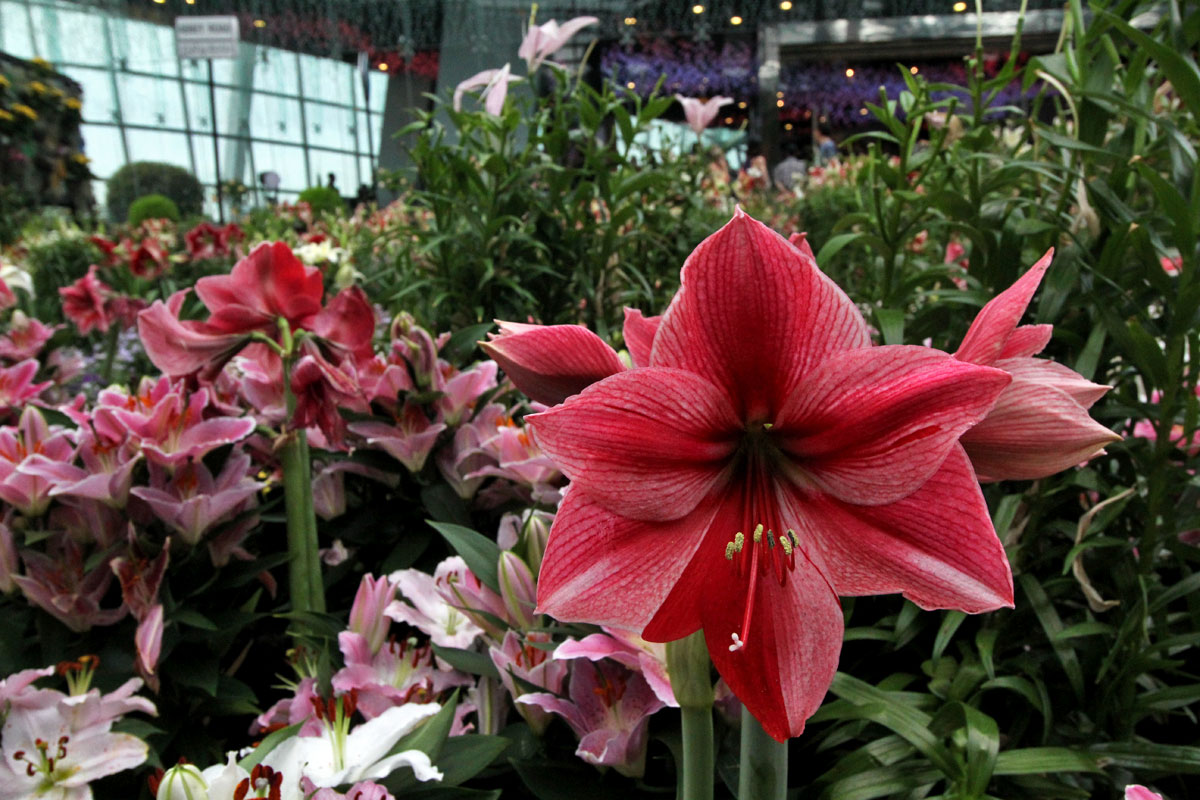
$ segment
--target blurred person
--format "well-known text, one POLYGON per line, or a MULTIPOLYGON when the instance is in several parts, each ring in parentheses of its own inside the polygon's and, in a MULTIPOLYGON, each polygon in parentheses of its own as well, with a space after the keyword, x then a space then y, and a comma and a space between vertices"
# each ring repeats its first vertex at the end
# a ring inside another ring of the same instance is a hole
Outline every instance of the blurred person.
POLYGON ((817 143, 817 160, 819 165, 823 166, 827 166, 838 160, 838 147, 836 142, 832 139, 829 129, 825 123, 819 123, 815 130, 815 135, 817 143))
POLYGON ((775 166, 771 174, 773 180, 777 187, 782 191, 794 193, 799 187, 800 183, 806 175, 808 166, 807 162, 798 158, 797 148, 794 142, 785 142, 784 148, 785 158, 775 166))

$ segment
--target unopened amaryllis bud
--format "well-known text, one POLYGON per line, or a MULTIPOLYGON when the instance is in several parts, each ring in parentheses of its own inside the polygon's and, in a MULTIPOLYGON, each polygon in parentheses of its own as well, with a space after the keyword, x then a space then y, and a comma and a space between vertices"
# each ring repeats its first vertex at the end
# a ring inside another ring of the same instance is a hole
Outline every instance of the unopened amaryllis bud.
POLYGON ((160 780, 155 800, 207 800, 209 787, 197 766, 189 763, 181 763, 165 771, 160 780))
POLYGON ((527 630, 533 626, 534 610, 536 603, 536 582, 530 569, 521 558, 511 551, 502 551, 499 561, 499 576, 501 595, 510 619, 522 630, 527 630))

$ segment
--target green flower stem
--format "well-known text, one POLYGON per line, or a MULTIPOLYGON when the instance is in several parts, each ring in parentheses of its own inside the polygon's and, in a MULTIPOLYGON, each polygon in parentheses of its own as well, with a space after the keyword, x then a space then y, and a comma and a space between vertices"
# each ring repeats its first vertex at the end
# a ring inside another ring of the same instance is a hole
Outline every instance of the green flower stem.
POLYGON ((119 326, 115 322, 109 326, 105 342, 105 352, 104 359, 101 370, 101 375, 102 379, 106 385, 110 384, 112 380, 112 373, 120 330, 119 326))
POLYGON ((766 733, 756 718, 743 706, 742 717, 739 786, 738 797, 742 800, 785 800, 787 787, 788 741, 778 742, 766 733))
POLYGON ((679 800, 712 800, 714 791, 714 753, 712 713, 713 693, 710 664, 703 632, 698 631, 689 636, 666 645, 666 657, 673 690, 681 709, 683 762, 679 770, 679 800))
MULTIPOLYGON (((311 459, 305 430, 290 430, 285 433, 285 440, 281 448, 281 459, 284 481, 287 536, 289 555, 289 588, 293 611, 308 612, 325 612, 325 599, 318 552, 317 528, 312 493, 311 459)), ((282 342, 283 386, 289 422, 295 411, 297 402, 290 385, 291 362, 294 356, 294 339, 286 319, 280 318, 278 324, 282 342)))

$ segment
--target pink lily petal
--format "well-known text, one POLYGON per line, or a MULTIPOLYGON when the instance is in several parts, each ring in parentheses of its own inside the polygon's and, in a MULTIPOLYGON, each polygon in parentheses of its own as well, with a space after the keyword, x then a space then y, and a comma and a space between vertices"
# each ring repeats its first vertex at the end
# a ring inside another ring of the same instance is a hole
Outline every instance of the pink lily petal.
POLYGON ((960 360, 983 364, 990 364, 1000 357, 1005 348, 1007 341, 1017 326, 1053 257, 1054 252, 1052 248, 1009 288, 985 305, 969 329, 955 355, 960 360))
POLYGON ((549 406, 556 405, 590 385, 625 369, 615 351, 595 334, 580 325, 545 326, 498 321, 500 334, 490 334, 490 341, 480 343, 481 348, 496 361, 516 386, 531 399, 549 406))
POLYGON ((846 506, 831 498, 792 495, 792 513, 806 521, 805 532, 823 553, 831 581, 840 596, 899 592, 924 609, 953 608, 975 613, 1013 606, 1012 576, 973 471, 962 447, 955 446, 937 473, 916 492, 892 504, 866 508, 846 506))
POLYGON ((613 512, 643 520, 677 519, 691 511, 722 477, 724 460, 733 452, 733 433, 740 427, 721 392, 701 377, 681 370, 649 368, 615 374, 550 411, 527 417, 541 447, 578 488, 613 512))
POLYGON ((662 320, 662 316, 645 317, 640 310, 629 308, 624 308, 624 316, 623 337, 633 363, 636 367, 648 367, 654 339, 662 320))
POLYGON ((1130 784, 1125 787, 1125 800, 1164 800, 1163 795, 1157 793, 1143 786, 1130 784))
POLYGON ((703 100, 683 96, 676 93, 675 98, 682 105, 688 125, 698 136, 703 133, 704 129, 715 119, 721 108, 734 102, 732 98, 722 96, 718 96, 703 100))
POLYGON ((739 418, 768 421, 777 415, 801 377, 835 352, 868 346, 871 342, 865 321, 850 299, 807 258, 786 240, 738 209, 731 222, 701 243, 685 262, 681 277, 682 286, 662 320, 651 355, 651 366, 680 368, 704 376, 727 392, 739 418))
POLYGON ((797 458, 800 480, 844 501, 859 505, 879 505, 893 502, 915 491, 935 472, 964 431, 985 417, 1010 379, 1004 371, 967 364, 939 351, 917 346, 885 346, 837 354, 802 381, 776 422, 783 449, 797 458))
POLYGON ((455 111, 462 111, 462 97, 465 91, 483 87, 481 95, 488 113, 497 116, 501 113, 507 93, 508 83, 522 79, 511 74, 509 63, 502 68, 484 70, 460 82, 455 88, 453 95, 452 104, 455 111))

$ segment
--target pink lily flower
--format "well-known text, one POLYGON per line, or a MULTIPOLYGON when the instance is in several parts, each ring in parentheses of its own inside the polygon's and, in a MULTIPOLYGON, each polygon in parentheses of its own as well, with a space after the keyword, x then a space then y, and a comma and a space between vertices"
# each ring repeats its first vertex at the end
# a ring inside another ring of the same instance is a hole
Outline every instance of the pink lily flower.
POLYGON ((58 329, 63 326, 48 326, 36 319, 30 318, 19 310, 14 312, 9 320, 7 331, 0 338, 0 357, 16 362, 35 357, 58 329))
POLYGON ((164 469, 159 468, 151 470, 151 486, 139 486, 132 489, 131 494, 146 502, 156 516, 181 536, 184 542, 194 546, 216 525, 229 517, 246 509, 249 500, 267 484, 249 477, 250 456, 236 450, 227 460, 219 475, 215 479, 202 461, 192 461, 176 466, 174 473, 168 477, 164 469))
POLYGON ((201 458, 213 449, 242 440, 255 429, 255 421, 248 417, 204 417, 210 402, 209 391, 204 388, 188 393, 181 382, 172 382, 166 375, 155 381, 144 377, 135 394, 126 395, 119 391, 107 390, 100 394, 99 403, 112 409, 109 413, 137 439, 149 462, 169 466, 201 458))
POLYGON ((1053 330, 1051 325, 1017 326, 1053 257, 1051 249, 1024 275, 981 309, 955 355, 957 360, 1002 369, 1013 378, 985 419, 963 435, 961 442, 981 480, 1030 479, 1045 477, 1080 463, 1101 452, 1104 446, 1122 437, 1091 419, 1086 410, 1110 388, 1090 382, 1066 367, 1049 360, 1031 358, 1046 346, 1053 330))
POLYGON ((75 325, 81 335, 85 335, 96 329, 106 333, 113 320, 111 301, 115 294, 111 288, 97 277, 98 266, 92 264, 86 274, 69 286, 59 288, 58 292, 62 298, 64 315, 75 325))
POLYGON ((474 575, 460 556, 454 556, 441 561, 435 569, 434 582, 437 590, 445 601, 464 614, 490 638, 499 641, 504 632, 489 617, 497 619, 506 624, 511 625, 503 599, 474 575))
MULTIPOLYGON (((23 470, 28 474, 45 479, 53 484, 49 493, 51 497, 66 496, 95 500, 117 509, 125 508, 132 481, 133 471, 143 456, 137 441, 121 430, 122 437, 117 439, 107 438, 100 432, 105 427, 98 423, 95 428, 89 426, 80 428, 77 434, 77 446, 74 455, 83 461, 84 467, 79 467, 67 461, 56 461, 41 455, 31 456, 23 470)), ((105 408, 96 413, 97 420, 103 420, 105 408)))
POLYGON ((1151 790, 1146 787, 1139 785, 1130 784, 1126 786, 1124 796, 1126 800, 1165 800, 1164 796, 1151 790))
POLYGON ((395 410, 400 393, 415 388, 406 363, 402 359, 388 358, 382 355, 376 355, 359 364, 350 366, 354 373, 354 379, 360 388, 363 398, 368 404, 377 402, 390 412, 395 410))
POLYGON ((430 422, 423 409, 415 405, 405 405, 393 424, 376 421, 351 422, 347 427, 351 432, 363 437, 368 445, 385 451, 414 474, 421 471, 440 434, 446 428, 446 424, 430 422))
POLYGON ((51 482, 37 475, 37 470, 29 468, 43 459, 56 462, 71 461, 74 449, 66 432, 57 426, 50 427, 36 406, 29 405, 25 407, 15 428, 10 426, 0 427, 0 499, 8 503, 26 516, 35 517, 45 512, 50 502, 51 482))
POLYGON ((500 674, 501 681, 512 697, 518 701, 517 709, 537 734, 543 733, 550 721, 549 710, 538 704, 520 704, 520 698, 529 694, 514 681, 514 675, 531 684, 545 688, 551 696, 559 694, 568 670, 567 663, 550 658, 550 652, 536 645, 550 643, 550 635, 542 632, 528 632, 523 636, 512 630, 505 633, 501 646, 491 646, 489 650, 490 657, 500 674))
POLYGON ((278 701, 256 718, 250 727, 250 732, 254 734, 296 724, 303 723, 297 735, 304 736, 317 736, 323 731, 323 725, 314 712, 314 704, 321 701, 316 691, 316 678, 306 677, 293 687, 293 695, 278 701))
POLYGON ((704 100, 683 96, 676 93, 675 97, 683 107, 687 124, 699 137, 717 116, 721 108, 734 102, 732 98, 721 96, 717 96, 704 100))
POLYGON ((52 382, 33 383, 33 378, 40 366, 36 360, 29 359, 11 367, 0 367, 0 418, 4 418, 9 412, 27 406, 30 400, 37 398, 46 387, 50 386, 52 382))
POLYGON ((306 777, 302 777, 301 785, 304 796, 309 800, 395 800, 394 796, 384 787, 372 781, 365 781, 356 783, 344 794, 328 787, 319 789, 306 777))
POLYGON ((0 277, 0 311, 16 305, 17 301, 16 296, 4 280, 0 277))
POLYGON ((468 412, 474 409, 476 403, 480 396, 496 387, 497 364, 491 361, 477 363, 468 370, 459 372, 446 380, 442 390, 444 394, 435 401, 435 407, 439 420, 452 427, 460 424, 468 412))
POLYGON ((479 410, 472 419, 456 429, 450 444, 439 449, 434 461, 443 477, 462 499, 471 499, 487 476, 477 473, 483 468, 495 464, 495 459, 482 450, 483 444, 493 436, 499 422, 507 416, 506 409, 501 405, 492 403, 479 410))
POLYGON ((648 642, 632 632, 614 628, 605 628, 603 633, 591 634, 580 640, 568 639, 555 650, 553 657, 560 660, 583 658, 593 661, 610 659, 642 675, 654 693, 665 706, 678 707, 666 668, 665 644, 648 642))
POLYGON ((868 329, 856 306, 798 249, 738 209, 730 223, 702 243, 684 264, 680 287, 655 336, 649 366, 609 376, 552 410, 528 418, 539 444, 572 482, 553 526, 539 581, 539 613, 638 631, 648 641, 671 642, 703 628, 712 660, 732 689, 776 740, 799 735, 832 681, 843 636, 838 596, 900 592, 923 607, 981 611, 1012 605, 1011 574, 959 437, 985 416, 1011 378, 1000 370, 970 365, 927 347, 871 347, 868 329))
POLYGON ((406 312, 402 312, 393 319, 390 329, 392 352, 389 360, 394 363, 407 362, 417 388, 421 390, 442 391, 444 383, 444 371, 447 366, 446 362, 438 357, 438 353, 449 339, 449 333, 444 333, 435 338, 417 324, 414 318, 406 312))
POLYGON ((388 604, 384 613, 393 620, 411 625, 429 636, 434 643, 440 646, 467 650, 483 632, 468 616, 446 600, 438 589, 438 576, 432 576, 420 570, 406 569, 390 574, 389 579, 408 602, 397 599, 388 604))
POLYGON ((637 777, 644 773, 649 717, 664 707, 664 703, 651 689, 642 675, 618 664, 606 661, 576 663, 572 671, 569 684, 569 701, 550 693, 531 693, 518 697, 516 701, 520 706, 533 706, 559 715, 570 725, 580 740, 576 755, 589 763, 599 766, 611 766, 623 775, 637 777))
POLYGON ((86 570, 81 547, 67 535, 59 535, 54 543, 48 555, 28 550, 22 553, 26 574, 22 576, 13 575, 12 579, 28 600, 56 618, 73 631, 80 633, 93 627, 114 624, 126 615, 125 606, 115 609, 103 609, 100 605, 114 576, 105 562, 86 570))
POLYGON ((155 604, 138 624, 135 634, 136 666, 140 674, 152 691, 158 692, 160 683, 155 671, 161 653, 162 639, 164 628, 164 607, 160 604, 155 604))
POLYGON ((479 98, 484 102, 486 111, 493 116, 500 116, 507 94, 508 84, 522 79, 510 73, 510 66, 507 62, 502 68, 484 70, 462 81, 455 88, 452 101, 454 111, 462 111, 462 96, 466 91, 484 87, 479 98))
POLYGON ((16 704, 5 718, 0 737, 0 799, 17 800, 28 798, 60 798, 64 800, 87 800, 92 797, 90 783, 105 776, 136 767, 146 761, 148 746, 135 735, 111 732, 112 725, 122 714, 133 711, 155 714, 155 706, 143 697, 129 697, 142 683, 133 679, 107 697, 93 689, 82 695, 69 696, 53 690, 36 690, 36 702, 16 704))
POLYGON ((560 49, 577 33, 584 28, 599 22, 598 18, 593 16, 579 16, 560 25, 553 19, 541 25, 531 25, 527 31, 518 50, 518 56, 526 61, 529 75, 535 72, 546 59, 560 49))
POLYGON ((339 636, 339 647, 345 659, 345 666, 332 676, 332 685, 335 691, 344 693, 355 692, 357 708, 367 720, 378 717, 391 708, 408 703, 430 702, 443 691, 453 686, 469 685, 474 682, 471 677, 453 670, 437 668, 430 646, 416 646, 415 640, 401 641, 389 640, 378 652, 372 653, 364 636, 350 631, 343 631, 339 636))
POLYGON ((348 626, 348 630, 363 636, 369 651, 372 655, 378 652, 385 642, 392 621, 385 615, 386 608, 395 600, 396 585, 387 577, 376 578, 369 573, 363 575, 351 608, 348 626))

